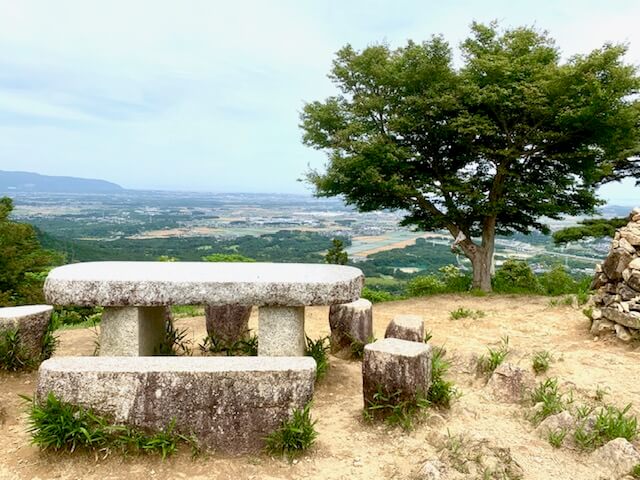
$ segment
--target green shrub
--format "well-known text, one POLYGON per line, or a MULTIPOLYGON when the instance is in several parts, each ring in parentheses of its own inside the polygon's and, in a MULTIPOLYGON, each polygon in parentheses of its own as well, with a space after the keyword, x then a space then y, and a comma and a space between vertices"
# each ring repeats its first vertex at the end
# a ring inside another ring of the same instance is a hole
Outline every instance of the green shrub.
POLYGON ((361 360, 363 358, 365 345, 375 342, 377 339, 373 336, 368 338, 366 344, 357 339, 350 336, 350 345, 351 357, 355 359, 361 360))
POLYGON ((630 473, 631 476, 636 479, 640 479, 640 464, 636 464, 632 469, 630 473))
POLYGON ((329 368, 328 351, 330 347, 329 341, 329 337, 324 337, 315 341, 308 337, 306 337, 306 341, 305 356, 311 356, 316 362, 316 381, 322 380, 326 374, 329 368))
POLYGON ((406 430, 412 430, 415 422, 423 420, 426 415, 425 409, 429 407, 430 403, 425 395, 418 393, 414 398, 402 400, 402 394, 400 391, 394 392, 388 392, 379 384, 376 393, 374 393, 372 400, 367 400, 367 404, 363 410, 363 418, 367 421, 382 420, 391 426, 399 426, 406 430))
POLYGON ((539 276, 539 281, 543 291, 546 295, 555 296, 576 293, 578 284, 574 279, 561 264, 557 264, 548 271, 539 276))
POLYGON ((550 363, 553 359, 551 354, 547 351, 539 351, 534 354, 532 362, 532 366, 534 371, 536 375, 544 373, 549 369, 550 363))
POLYGON ((493 279, 493 290, 498 293, 522 293, 537 294, 542 292, 540 284, 533 272, 526 262, 518 260, 509 259, 505 261, 497 271, 493 279))
POLYGON ((316 422, 311 419, 310 412, 311 403, 309 403, 301 410, 298 409, 294 410, 292 418, 283 422, 280 427, 265 438, 265 450, 272 455, 282 455, 286 456, 290 459, 302 453, 312 446, 315 441, 317 434, 315 427, 316 422))
POLYGON ((365 298, 373 303, 377 303, 390 301, 397 300, 401 299, 402 297, 397 296, 385 291, 381 290, 375 290, 368 287, 364 287, 361 292, 361 298, 365 298))
POLYGON ((37 361, 31 357, 25 348, 20 338, 20 331, 16 329, 0 330, 0 370, 16 371, 32 369, 37 365, 37 361))
POLYGON ((447 265, 439 269, 444 287, 445 292, 467 292, 471 289, 472 280, 471 276, 462 273, 459 267, 452 265, 447 265))
POLYGON ((431 368, 432 374, 432 381, 426 397, 428 401, 432 406, 440 408, 450 408, 451 402, 456 397, 457 392, 454 386, 453 382, 445 380, 445 376, 450 368, 450 363, 444 359, 445 351, 443 348, 434 348, 432 354, 431 368))
POLYGON ((255 262, 255 259, 244 256, 240 254, 234 253, 230 254, 224 253, 215 253, 202 257, 202 260, 208 262, 255 262))
POLYGON ((103 310, 101 307, 65 307, 63 308, 57 308, 53 311, 51 321, 53 329, 64 328, 79 328, 90 327, 100 323, 103 310))
POLYGON ((419 276, 412 279, 407 283, 407 294, 412 297, 431 295, 444 292, 446 288, 446 284, 434 275, 427 275, 425 276, 419 276))
POLYGON ((187 443, 193 448, 198 448, 194 439, 174 432, 174 424, 172 420, 163 431, 153 434, 148 434, 128 426, 111 424, 107 418, 96 414, 91 410, 60 401, 53 393, 49 393, 45 402, 41 405, 28 397, 23 397, 29 404, 28 417, 29 427, 28 431, 31 435, 33 444, 44 450, 51 450, 70 453, 80 449, 84 449, 106 453, 116 450, 124 454, 137 453, 156 453, 165 458, 175 452, 181 442, 187 443))

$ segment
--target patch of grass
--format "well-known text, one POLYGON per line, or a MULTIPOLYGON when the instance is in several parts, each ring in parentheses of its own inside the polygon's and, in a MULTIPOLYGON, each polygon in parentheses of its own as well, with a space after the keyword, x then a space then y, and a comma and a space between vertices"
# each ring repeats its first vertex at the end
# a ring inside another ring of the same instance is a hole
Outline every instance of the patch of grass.
POLYGON ((548 436, 547 438, 550 444, 555 448, 560 448, 567 434, 567 429, 559 429, 557 430, 548 432, 548 436))
POLYGON ((329 368, 328 351, 330 348, 329 337, 324 337, 315 341, 308 337, 306 337, 306 341, 305 356, 311 356, 316 362, 316 382, 321 380, 326 374, 329 368))
POLYGON ((636 464, 632 469, 629 474, 634 478, 636 479, 640 479, 640 464, 636 464))
POLYGON ((539 351, 534 354, 532 362, 532 367, 536 375, 544 373, 548 371, 550 364, 553 360, 552 355, 547 351, 539 351))
POLYGON ((433 336, 431 330, 427 330, 425 333, 425 336, 423 340, 423 343, 427 343, 431 340, 433 336))
POLYGON ((470 295, 476 297, 485 297, 489 294, 486 291, 476 288, 472 289, 469 292, 470 295))
POLYGON ((283 455, 290 459, 301 454, 312 446, 317 436, 315 425, 316 421, 312 420, 310 413, 311 403, 308 403, 302 410, 298 409, 294 410, 292 418, 283 422, 280 427, 265 438, 265 449, 267 453, 274 455, 283 455))
POLYGON ((191 355, 191 341, 187 340, 188 330, 186 329, 177 329, 171 319, 167 319, 165 322, 165 334, 162 342, 156 349, 154 353, 157 355, 165 356, 191 355))
POLYGON ((628 414, 632 404, 629 404, 621 410, 618 408, 610 405, 601 409, 596 416, 594 424, 592 428, 587 428, 585 419, 577 428, 574 437, 577 445, 584 450, 593 450, 616 438, 623 438, 631 442, 636 438, 638 429, 637 420, 635 416, 628 414))
POLYGON ((450 313, 450 319, 455 320, 466 318, 471 318, 476 319, 484 317, 485 313, 481 310, 472 310, 461 307, 451 312, 450 313))
POLYGON ((488 375, 492 374, 498 366, 502 364, 510 352, 509 347, 509 337, 503 337, 498 348, 494 349, 489 346, 487 355, 482 355, 478 360, 478 370, 481 374, 488 375))
POLYGON ((366 343, 364 343, 357 339, 349 336, 350 342, 350 349, 351 357, 355 359, 362 360, 364 353, 364 348, 367 344, 375 342, 377 340, 374 336, 370 336, 366 343))
POLYGON ((426 398, 431 405, 438 408, 450 408, 451 402, 458 394, 453 382, 445 380, 444 378, 450 367, 450 363, 444 359, 445 351, 443 348, 434 348, 432 355, 431 367, 432 375, 432 381, 427 394, 426 398))
POLYGON ((596 391, 594 395, 594 399, 598 402, 602 402, 604 400, 605 396, 609 394, 608 389, 608 387, 604 387, 597 386, 596 391))
POLYGON ((549 306, 555 307, 556 306, 573 306, 574 300, 574 296, 572 295, 567 295, 565 296, 558 297, 550 299, 549 302, 549 306))
POLYGON ((175 305, 171 307, 171 312, 174 318, 178 318, 193 317, 202 316, 205 314, 204 307, 195 305, 175 305))
POLYGON ((583 315, 585 315, 589 320, 593 320, 593 308, 591 307, 587 307, 589 308, 584 308, 582 311, 583 315))
POLYGON ((153 434, 149 434, 128 426, 111 424, 108 419, 95 413, 91 409, 87 409, 60 401, 53 393, 49 393, 44 404, 39 404, 29 397, 23 397, 29 404, 29 426, 28 431, 31 435, 33 444, 44 450, 70 453, 80 449, 102 452, 106 455, 113 451, 118 451, 123 454, 140 453, 150 453, 159 454, 163 459, 177 451, 179 443, 185 443, 196 449, 198 444, 193 438, 174 432, 175 422, 171 421, 163 431, 153 434))
POLYGON ((258 336, 249 334, 250 335, 246 338, 232 342, 226 342, 215 335, 207 336, 199 346, 200 351, 204 355, 209 355, 224 354, 228 356, 257 356, 258 350, 258 336))
POLYGON ((37 364, 37 360, 32 358, 29 353, 25 348, 20 338, 20 333, 18 329, 14 328, 0 331, 0 370, 14 371, 27 370, 35 368, 37 364))
POLYGON ((537 386, 533 391, 531 395, 531 400, 533 404, 541 404, 540 408, 533 414, 532 419, 533 423, 538 424, 543 420, 550 416, 561 412, 566 409, 567 403, 564 395, 560 393, 557 380, 556 378, 549 378, 537 386))
POLYGON ((367 400, 367 404, 363 410, 363 418, 367 421, 382 420, 390 426, 399 426, 407 431, 412 430, 415 424, 420 422, 426 418, 426 409, 431 405, 424 394, 418 393, 415 398, 402 400, 402 393, 399 391, 389 393, 383 387, 379 385, 371 400, 367 400))

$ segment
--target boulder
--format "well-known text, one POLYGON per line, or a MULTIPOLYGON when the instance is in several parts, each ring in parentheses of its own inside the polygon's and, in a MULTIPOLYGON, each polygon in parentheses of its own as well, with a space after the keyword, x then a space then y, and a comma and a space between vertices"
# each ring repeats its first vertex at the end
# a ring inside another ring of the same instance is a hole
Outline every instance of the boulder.
POLYGON ((498 401, 508 403, 516 403, 521 401, 525 393, 535 386, 535 379, 532 373, 515 365, 508 363, 501 363, 492 374, 487 384, 487 386, 498 401))
POLYGON ((445 464, 439 460, 435 459, 436 460, 429 460, 424 463, 416 474, 414 478, 421 480, 442 480, 446 477, 446 473, 447 469, 445 464))
POLYGON ((637 291, 631 288, 625 283, 620 283, 617 287, 617 293, 623 301, 628 301, 640 296, 640 292, 637 291))
POLYGON ((372 305, 370 301, 365 299, 360 299, 346 304, 331 305, 329 313, 329 320, 331 331, 331 349, 334 352, 350 348, 353 341, 365 344, 373 337, 372 316, 372 305))
POLYGON ((547 440, 550 433, 553 433, 563 431, 567 432, 564 441, 566 441, 570 438, 571 434, 576 428, 576 419, 566 410, 557 414, 549 416, 540 423, 534 432, 541 438, 547 440))
POLYGON ((424 323, 421 316, 415 315, 397 315, 389 324, 385 332, 385 338, 394 338, 416 342, 423 342, 425 336, 424 327, 424 323))
POLYGON ((593 321, 590 332, 594 335, 599 335, 613 332, 615 328, 615 323, 608 320, 602 319, 598 319, 593 321))
POLYGON ((622 341, 626 342, 630 342, 633 338, 628 329, 622 325, 616 323, 615 327, 616 337, 622 341))
POLYGON ((601 465, 610 472, 617 478, 628 474, 636 465, 640 463, 640 454, 632 444, 625 439, 621 438, 617 438, 607 443, 593 452, 590 456, 591 462, 601 465))
POLYGON ((362 366, 364 406, 368 406, 374 400, 374 396, 380 389, 387 393, 400 392, 396 399, 399 403, 406 400, 413 400, 420 395, 425 396, 431 384, 431 371, 432 349, 428 344, 409 341, 393 338, 386 338, 365 346, 362 366))
POLYGON ((640 313, 634 311, 626 312, 622 312, 615 308, 607 307, 602 309, 603 317, 609 320, 627 327, 635 329, 640 329, 640 313))
POLYGON ((42 353, 43 344, 43 340, 50 322, 53 307, 48 305, 29 305, 24 306, 0 308, 0 335, 4 331, 13 330, 17 330, 21 344, 24 348, 26 355, 35 361, 40 361, 42 353))
POLYGON ((603 270, 607 277, 612 280, 618 280, 622 279, 622 273, 627 267, 633 258, 631 254, 622 248, 616 248, 608 255, 603 264, 603 270))
POLYGON ((175 422, 176 432, 188 435, 194 434, 203 446, 229 453, 259 451, 264 445, 264 437, 279 427, 283 421, 290 418, 294 409, 301 409, 312 399, 315 377, 315 361, 310 357, 59 357, 43 362, 38 373, 36 401, 43 402, 51 391, 61 401, 91 409, 98 414, 112 419, 114 423, 127 425, 154 432, 162 431, 171 421, 175 422))
POLYGON ((251 313, 252 307, 239 305, 225 305, 221 306, 207 305, 205 309, 206 324, 207 334, 229 344, 247 337, 249 330, 248 324, 251 313))
POLYGON ((627 230, 621 230, 620 234, 621 238, 625 239, 631 245, 635 247, 636 247, 640 246, 640 234, 635 233, 627 230))
POLYGON ((634 290, 638 292, 640 292, 640 271, 636 270, 632 270, 628 280, 627 281, 627 285, 634 290))

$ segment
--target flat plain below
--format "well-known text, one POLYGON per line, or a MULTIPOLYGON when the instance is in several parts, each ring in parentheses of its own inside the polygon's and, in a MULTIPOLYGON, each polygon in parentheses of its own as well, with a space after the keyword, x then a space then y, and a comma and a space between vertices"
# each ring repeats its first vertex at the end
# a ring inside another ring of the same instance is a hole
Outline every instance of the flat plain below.
MULTIPOLYGON (((589 332, 589 322, 576 306, 551 306, 549 297, 521 296, 493 296, 481 297, 443 295, 374 305, 374 334, 382 339, 387 323, 397 314, 420 314, 433 335, 431 343, 445 348, 452 365, 450 376, 461 394, 448 411, 430 410, 428 418, 409 432, 379 424, 370 424, 362 421, 361 363, 331 357, 329 374, 316 388, 312 412, 319 436, 313 449, 293 462, 263 454, 248 456, 232 456, 211 452, 192 458, 188 448, 163 461, 158 457, 142 455, 124 458, 118 454, 103 456, 80 452, 69 455, 42 452, 30 445, 24 403, 17 394, 33 395, 37 373, 0 373, 0 407, 6 412, 0 423, 0 479, 255 479, 418 479, 421 466, 428 460, 442 459, 449 467, 450 478, 511 478, 507 476, 484 477, 483 455, 491 458, 492 468, 499 470, 512 465, 524 479, 613 479, 607 466, 593 463, 589 455, 574 448, 553 448, 546 439, 539 438, 527 416, 531 410, 528 405, 498 403, 485 385, 486 381, 475 373, 475 359, 508 335, 511 352, 506 360, 530 370, 533 353, 542 350, 549 350, 555 359, 545 377, 557 377, 562 390, 573 391, 574 400, 588 402, 605 391, 605 401, 620 407, 632 402, 631 413, 640 413, 640 383, 637 376, 640 353, 637 345, 626 345, 614 338, 595 339, 589 332), (449 312, 460 307, 483 311, 483 318, 451 320, 449 312), (468 472, 457 472, 454 465, 468 472)), ((93 328, 60 331, 61 344, 56 355, 92 355, 96 336, 93 328)), ((306 334, 315 339, 329 334, 328 308, 308 308, 306 334)), ((188 330, 196 354, 205 332, 203 317, 178 319, 177 326, 188 330)), ((255 329, 257 318, 255 308, 250 325, 255 329)))

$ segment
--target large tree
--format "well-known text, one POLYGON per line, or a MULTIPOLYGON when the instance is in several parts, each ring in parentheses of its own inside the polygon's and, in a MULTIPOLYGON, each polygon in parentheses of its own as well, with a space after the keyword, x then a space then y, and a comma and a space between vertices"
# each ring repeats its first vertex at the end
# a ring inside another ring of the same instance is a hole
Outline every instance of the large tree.
POLYGON ((547 34, 526 27, 501 31, 497 25, 472 24, 470 37, 461 44, 462 65, 455 67, 450 47, 440 36, 393 50, 386 45, 374 45, 358 51, 348 45, 337 53, 330 76, 341 94, 305 105, 301 118, 305 144, 329 153, 325 171, 312 170, 306 175, 319 196, 340 196, 360 210, 394 209, 406 212, 402 224, 425 230, 447 229, 455 239, 454 243, 470 260, 473 267, 473 287, 491 290, 490 272, 496 234, 527 233, 533 228, 547 233, 548 227, 539 219, 592 212, 599 203, 594 191, 600 184, 638 172, 640 109, 636 97, 640 84, 635 68, 624 63, 625 46, 607 45, 586 55, 577 55, 563 62, 559 51, 547 34))

